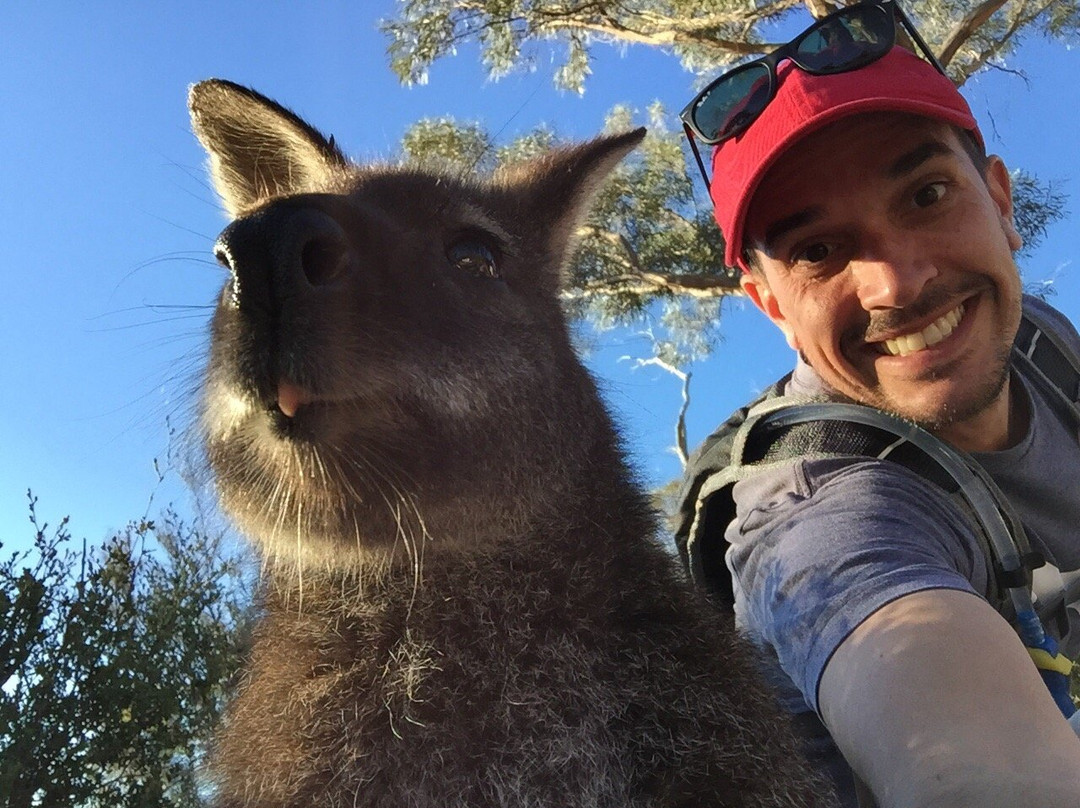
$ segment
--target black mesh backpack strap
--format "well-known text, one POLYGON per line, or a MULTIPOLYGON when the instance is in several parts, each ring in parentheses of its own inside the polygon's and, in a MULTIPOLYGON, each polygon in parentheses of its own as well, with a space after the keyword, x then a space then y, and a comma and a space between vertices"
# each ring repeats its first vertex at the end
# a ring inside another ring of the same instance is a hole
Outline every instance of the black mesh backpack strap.
POLYGON ((1075 426, 1080 426, 1080 358, 1070 346, 1056 334, 1050 323, 1034 307, 1025 306, 1013 349, 1014 361, 1022 365, 1027 372, 1048 394, 1064 417, 1075 426))
MULTIPOLYGON (((1027 303, 1023 310, 1023 315, 1013 347, 1013 363, 1047 395, 1055 411, 1064 423, 1080 431, 1080 356, 1072 345, 1059 336, 1058 326, 1050 320, 1040 308, 1027 303)), ((1056 625, 1059 635, 1065 637, 1070 631, 1069 605, 1078 602, 1076 592, 1079 587, 1072 579, 1068 584, 1056 568, 1049 565, 1040 572, 1041 580, 1037 581, 1034 588, 1040 592, 1037 604, 1040 617, 1048 624, 1056 625)))
POLYGON ((732 494, 735 483, 749 475, 796 460, 830 457, 865 457, 899 463, 944 491, 967 518, 994 569, 991 602, 1006 614, 1009 610, 1005 592, 1013 587, 1030 585, 1030 570, 1041 562, 1031 553, 1023 527, 1005 498, 981 468, 966 455, 951 448, 913 424, 870 407, 783 397, 776 390, 736 413, 703 446, 690 462, 676 523, 676 543, 693 579, 721 603, 733 604, 734 590, 725 559, 728 544, 724 534, 737 512, 732 494))
POLYGON ((849 433, 844 424, 823 418, 820 427, 778 436, 758 429, 766 415, 817 400, 808 398, 782 395, 791 374, 774 384, 753 402, 737 410, 701 445, 688 462, 674 523, 675 544, 692 578, 723 606, 734 603, 734 589, 725 558, 728 545, 724 533, 737 513, 732 491, 738 480, 799 459, 860 454, 858 426, 849 433), (777 437, 781 438, 773 448, 770 441, 777 437))
POLYGON ((730 487, 738 477, 741 467, 741 458, 732 456, 736 440, 751 409, 767 401, 781 398, 791 373, 769 387, 754 401, 738 409, 707 438, 689 459, 678 498, 679 507, 674 518, 674 533, 676 548, 694 580, 722 603, 733 604, 732 583, 724 561, 726 546, 722 536, 727 525, 735 515, 734 503, 730 495, 730 487), (708 492, 702 500, 702 489, 708 483, 710 492, 720 490, 715 496, 708 492))
MULTIPOLYGON (((853 404, 828 402, 796 405, 769 412, 755 424, 759 433, 758 440, 765 449, 761 459, 765 460, 785 453, 784 444, 800 448, 820 438, 833 455, 840 446, 846 453, 899 463, 945 491, 968 519, 994 570, 990 601, 1007 615, 1010 609, 1006 595, 1010 589, 1030 589, 1032 570, 1045 563, 1040 555, 1032 551, 1021 521, 1008 499, 981 466, 968 454, 952 447, 915 424, 873 408, 853 404)), ((752 463, 755 456, 753 447, 747 446, 746 460, 752 463)))

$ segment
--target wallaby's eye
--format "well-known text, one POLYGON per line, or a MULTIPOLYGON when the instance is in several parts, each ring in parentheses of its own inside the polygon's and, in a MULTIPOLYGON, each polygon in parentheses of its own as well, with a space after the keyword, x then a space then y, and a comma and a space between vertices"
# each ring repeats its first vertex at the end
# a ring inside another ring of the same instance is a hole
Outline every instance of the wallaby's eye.
POLYGON ((447 259, 454 267, 477 277, 500 278, 496 252, 483 238, 475 235, 469 235, 460 238, 450 244, 446 252, 447 259))

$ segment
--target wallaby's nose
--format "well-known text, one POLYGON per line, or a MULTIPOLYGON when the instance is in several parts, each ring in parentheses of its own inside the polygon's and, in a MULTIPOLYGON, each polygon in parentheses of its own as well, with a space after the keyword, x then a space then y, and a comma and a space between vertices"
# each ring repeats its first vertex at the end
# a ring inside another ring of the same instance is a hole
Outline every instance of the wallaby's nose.
POLYGON ((319 210, 308 207, 275 206, 234 221, 219 236, 214 248, 216 259, 232 273, 232 303, 243 309, 263 307, 275 310, 286 300, 307 295, 317 287, 331 284, 344 274, 350 259, 350 248, 345 232, 335 219, 319 210))

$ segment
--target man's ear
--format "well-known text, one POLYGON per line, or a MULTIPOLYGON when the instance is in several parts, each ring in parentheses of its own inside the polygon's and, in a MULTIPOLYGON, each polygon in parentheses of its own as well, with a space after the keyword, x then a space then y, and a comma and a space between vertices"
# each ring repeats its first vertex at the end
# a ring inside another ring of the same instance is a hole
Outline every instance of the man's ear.
POLYGON ((798 340, 791 325, 787 320, 770 288, 760 271, 744 273, 740 280, 741 288, 753 302, 781 331, 790 347, 797 353, 800 349, 798 340))
POLYGON ((996 155, 989 155, 985 176, 986 183, 992 199, 998 209, 1001 225, 1007 239, 1010 249, 1015 252, 1023 246, 1023 240, 1015 227, 1011 183, 1011 178, 1008 170, 1001 158, 996 155))

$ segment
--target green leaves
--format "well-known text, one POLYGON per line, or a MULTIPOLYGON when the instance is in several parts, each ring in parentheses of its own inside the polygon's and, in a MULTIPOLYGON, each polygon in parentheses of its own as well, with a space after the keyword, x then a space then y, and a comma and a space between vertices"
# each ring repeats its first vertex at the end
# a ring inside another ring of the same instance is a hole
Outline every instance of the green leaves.
POLYGON ((494 169, 497 161, 492 142, 487 132, 478 124, 458 124, 450 118, 424 119, 416 123, 407 131, 402 140, 402 150, 406 159, 412 162, 435 166, 445 171, 466 173, 473 171, 489 172, 494 169))
POLYGON ((1039 244, 1050 226, 1056 221, 1064 217, 1066 197, 1053 182, 1045 182, 1023 170, 1018 169, 1013 171, 1011 177, 1013 185, 1014 223, 1025 244, 1019 254, 1027 253, 1039 244))
POLYGON ((200 783, 196 772, 212 729, 221 714, 226 685, 238 667, 249 614, 241 561, 227 553, 221 539, 196 530, 168 512, 159 522, 135 522, 99 546, 73 549, 66 519, 53 530, 38 522, 32 498, 29 513, 36 532, 33 550, 0 561, 0 793, 10 808, 35 805, 190 806, 199 804, 200 783))
MULTIPOLYGON (((819 18, 838 6, 822 0, 770 0, 753 4, 735 0, 489 0, 401 0, 396 18, 381 23, 389 38, 390 64, 404 83, 424 83, 429 67, 441 57, 455 53, 460 44, 473 41, 481 46, 481 57, 492 77, 499 77, 528 63, 527 44, 552 40, 566 46, 566 58, 555 68, 554 79, 559 86, 581 93, 588 73, 588 51, 595 44, 634 44, 658 47, 673 54, 691 73, 708 74, 739 59, 768 52, 777 45, 777 23, 806 17, 807 10, 819 18)), ((904 7, 959 84, 987 65, 1001 64, 1024 35, 1034 32, 1066 41, 1080 33, 1080 9, 1074 0, 1002 0, 973 4, 964 0, 919 0, 904 7)))

